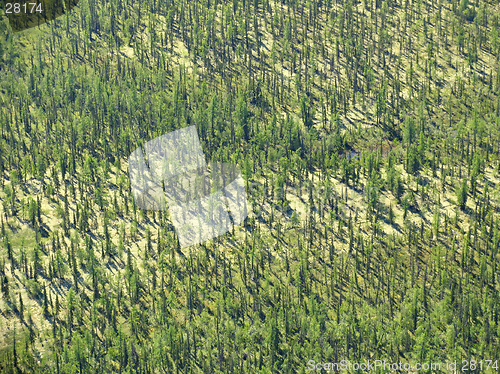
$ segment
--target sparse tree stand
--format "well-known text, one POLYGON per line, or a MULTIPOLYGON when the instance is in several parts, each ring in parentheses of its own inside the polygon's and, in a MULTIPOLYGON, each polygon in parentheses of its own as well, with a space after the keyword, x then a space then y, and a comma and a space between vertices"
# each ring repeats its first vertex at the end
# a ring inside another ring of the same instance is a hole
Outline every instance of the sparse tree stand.
POLYGON ((1 334, 0 372, 191 372, 194 368, 205 373, 248 372, 296 372, 300 362, 381 359, 385 355, 395 361, 460 359, 458 352, 498 357, 498 262, 500 238, 497 191, 499 147, 499 4, 480 0, 443 2, 339 1, 128 1, 89 0, 59 21, 14 36, 0 21, 0 249, 1 326, 14 326, 14 335, 1 334), (192 248, 180 248, 168 213, 139 212, 130 192, 126 158, 145 141, 194 123, 208 161, 237 163, 243 171, 251 207, 247 220, 232 233, 192 248))

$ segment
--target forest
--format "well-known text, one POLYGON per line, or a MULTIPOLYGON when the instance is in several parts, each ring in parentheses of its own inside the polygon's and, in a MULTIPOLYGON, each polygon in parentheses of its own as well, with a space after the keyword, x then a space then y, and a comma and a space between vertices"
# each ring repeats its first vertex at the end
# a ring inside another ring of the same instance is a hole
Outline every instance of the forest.
MULTIPOLYGON (((72 11, 48 23, 15 33, 1 10, 0 24, 0 373, 310 373, 307 363, 376 360, 407 363, 500 360, 500 26, 500 0, 81 0, 72 11), (160 135, 195 124, 207 160, 237 164, 243 172, 250 210, 244 224, 215 239, 182 250, 168 212, 139 209, 132 197, 127 158, 136 148, 160 135)), ((471 372, 496 372, 499 367, 486 370, 471 367, 471 372)))

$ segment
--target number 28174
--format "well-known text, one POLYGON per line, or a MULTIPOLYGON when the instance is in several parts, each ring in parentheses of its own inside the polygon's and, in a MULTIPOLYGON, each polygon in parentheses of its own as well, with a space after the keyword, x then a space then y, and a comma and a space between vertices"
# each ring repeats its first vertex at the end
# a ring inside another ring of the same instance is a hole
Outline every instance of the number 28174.
POLYGON ((7 14, 22 14, 20 13, 28 14, 32 14, 36 12, 40 13, 43 12, 42 5, 41 3, 23 3, 25 4, 17 3, 6 3, 5 12, 7 14))

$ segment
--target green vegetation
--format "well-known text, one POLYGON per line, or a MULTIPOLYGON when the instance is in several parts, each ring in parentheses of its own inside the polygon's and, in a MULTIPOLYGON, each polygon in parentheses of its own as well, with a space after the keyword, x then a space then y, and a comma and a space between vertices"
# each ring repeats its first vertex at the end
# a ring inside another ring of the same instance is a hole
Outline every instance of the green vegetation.
POLYGON ((303 373, 310 359, 320 362, 375 360, 414 362, 500 359, 499 245, 500 241, 500 11, 499 1, 387 0, 370 1, 294 0, 106 1, 82 0, 69 15, 22 33, 14 33, 0 21, 0 371, 4 373, 44 372, 67 373, 303 373), (209 161, 237 163, 244 172, 252 210, 243 227, 202 245, 180 251, 168 213, 139 210, 131 197, 126 157, 141 144, 167 132, 195 124, 209 161))

